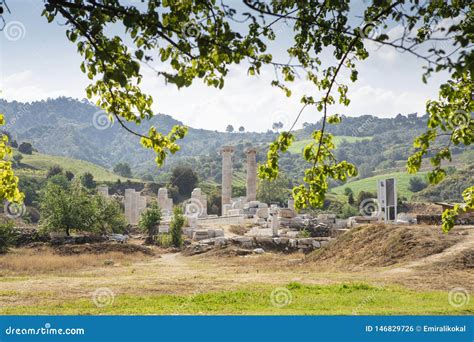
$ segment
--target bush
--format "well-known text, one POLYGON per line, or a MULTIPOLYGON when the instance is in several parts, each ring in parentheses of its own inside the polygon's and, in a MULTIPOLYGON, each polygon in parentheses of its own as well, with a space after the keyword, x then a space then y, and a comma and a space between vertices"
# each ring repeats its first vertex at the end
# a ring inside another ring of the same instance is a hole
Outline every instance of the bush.
POLYGON ((173 217, 170 226, 170 230, 172 242, 172 245, 178 248, 182 246, 182 228, 184 224, 184 219, 183 212, 181 207, 175 207, 173 211, 173 217))
POLYGON ((4 223, 0 223, 0 254, 4 254, 8 252, 10 247, 15 244, 16 238, 16 234, 14 230, 13 223, 11 221, 4 223))
POLYGON ((162 247, 167 248, 171 246, 172 246, 172 238, 171 234, 167 233, 163 233, 165 234, 159 234, 156 238, 156 244, 162 247))
POLYGON ((155 202, 141 214, 138 226, 143 231, 148 234, 148 242, 152 242, 158 233, 158 229, 162 216, 161 210, 157 203, 155 202))

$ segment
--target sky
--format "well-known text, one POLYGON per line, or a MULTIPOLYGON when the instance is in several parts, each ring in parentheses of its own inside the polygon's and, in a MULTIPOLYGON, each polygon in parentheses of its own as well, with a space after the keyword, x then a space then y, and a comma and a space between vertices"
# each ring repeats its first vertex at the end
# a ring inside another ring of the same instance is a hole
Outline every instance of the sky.
MULTIPOLYGON (((157 78, 152 70, 144 64, 141 69, 144 77, 141 88, 154 97, 153 111, 168 114, 192 127, 223 131, 229 123, 236 128, 244 126, 247 131, 265 131, 271 128, 273 122, 282 121, 285 130, 289 128, 301 107, 300 98, 302 94, 315 95, 315 88, 302 78, 292 85, 293 95, 288 98, 280 90, 269 85, 274 75, 273 68, 265 68, 258 77, 247 76, 247 65, 241 64, 230 68, 224 89, 220 90, 204 85, 201 80, 196 80, 191 87, 179 90, 173 85, 166 85, 162 78, 157 78)), ((66 39, 64 22, 57 20, 49 24, 41 15, 43 0, 7 0, 12 14, 3 14, 7 25, 0 36, 0 97, 24 102, 66 96, 81 99, 86 97, 84 88, 88 85, 88 79, 79 69, 81 58, 76 51, 76 47, 66 39)), ((400 53, 388 47, 379 48, 372 44, 369 48, 370 57, 358 66, 359 80, 349 85, 349 97, 352 103, 347 107, 335 106, 330 109, 331 114, 337 113, 352 116, 371 114, 380 117, 393 117, 400 113, 404 114, 415 113, 424 114, 426 100, 437 98, 438 86, 446 80, 446 75, 434 75, 426 85, 421 80, 423 62, 410 55, 400 53)), ((322 114, 311 108, 305 111, 299 121, 298 128, 305 122, 317 122, 322 114)), ((283 23, 275 29, 284 37, 291 38, 288 27, 283 23)), ((285 56, 275 45, 272 49, 276 61, 285 56)), ((387 28, 388 35, 396 34, 400 27, 387 28)))

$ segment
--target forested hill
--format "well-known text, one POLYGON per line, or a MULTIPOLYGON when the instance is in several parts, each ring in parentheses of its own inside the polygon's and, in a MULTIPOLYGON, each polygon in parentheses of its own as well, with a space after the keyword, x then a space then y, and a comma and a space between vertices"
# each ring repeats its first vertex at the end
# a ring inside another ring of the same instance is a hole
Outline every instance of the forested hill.
MULTIPOLYGON (((119 162, 126 162, 131 166, 135 176, 150 175, 164 179, 172 167, 178 163, 186 163, 194 167, 202 180, 220 181, 221 164, 218 149, 224 145, 235 145, 234 166, 237 175, 241 172, 245 172, 245 158, 244 149, 250 145, 259 147, 258 161, 264 160, 268 144, 276 137, 276 132, 254 133, 227 133, 201 129, 189 128, 189 134, 179 143, 182 148, 177 154, 170 157, 163 168, 159 172, 154 163, 154 153, 141 147, 138 138, 124 131, 117 122, 111 125, 105 120, 103 112, 88 102, 65 97, 30 103, 8 102, 0 99, 0 111, 6 114, 7 124, 4 129, 19 143, 26 141, 31 142, 36 149, 43 153, 70 157, 92 162, 110 169, 119 162)), ((413 138, 426 129, 426 116, 420 117, 415 114, 400 115, 394 118, 380 118, 370 115, 358 117, 345 117, 339 125, 329 125, 327 130, 336 136, 337 156, 340 160, 346 159, 359 167, 361 179, 386 172, 404 171, 406 160, 412 151, 413 138)), ((305 164, 300 155, 303 146, 311 141, 311 131, 320 128, 321 122, 303 124, 304 128, 296 132, 298 138, 290 152, 283 155, 280 162, 284 171, 294 180, 302 176, 305 164)), ((167 132, 175 125, 181 123, 170 116, 159 114, 138 126, 128 124, 136 131, 145 133, 152 124, 160 131, 167 132)), ((468 164, 472 156, 472 148, 453 147, 454 159, 461 163, 461 167, 468 164)))

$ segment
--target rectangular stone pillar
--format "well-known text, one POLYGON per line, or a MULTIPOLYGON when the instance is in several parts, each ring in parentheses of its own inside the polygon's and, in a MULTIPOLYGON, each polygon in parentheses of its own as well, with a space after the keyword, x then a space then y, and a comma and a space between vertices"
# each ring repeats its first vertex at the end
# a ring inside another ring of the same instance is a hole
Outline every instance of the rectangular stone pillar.
POLYGON ((255 148, 250 148, 246 150, 247 160, 247 164, 246 187, 246 201, 248 202, 256 200, 257 182, 257 171, 256 152, 257 152, 255 148))
POLYGON ((108 192, 109 190, 107 185, 100 185, 99 187, 98 185, 97 191, 98 193, 107 198, 109 197, 109 192, 108 192))

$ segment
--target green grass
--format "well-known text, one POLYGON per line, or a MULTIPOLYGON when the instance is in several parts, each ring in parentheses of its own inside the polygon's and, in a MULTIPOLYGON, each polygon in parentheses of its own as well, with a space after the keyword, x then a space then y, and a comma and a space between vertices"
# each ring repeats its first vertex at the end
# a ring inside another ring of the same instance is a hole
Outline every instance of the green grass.
POLYGON ((409 186, 409 181, 411 178, 418 177, 424 178, 427 172, 420 172, 415 175, 409 174, 406 172, 395 172, 366 178, 360 180, 356 180, 331 189, 331 193, 332 192, 339 195, 344 193, 344 189, 347 187, 351 188, 354 194, 357 195, 361 191, 368 191, 376 193, 377 189, 376 181, 380 179, 391 178, 395 178, 397 186, 397 192, 400 196, 404 196, 410 199, 413 194, 408 188, 409 186))
POLYGON ((328 315, 338 314, 342 315, 365 314, 373 315, 418 314, 474 314, 474 303, 468 303, 461 307, 456 308, 448 304, 448 293, 439 291, 420 292, 392 286, 386 287, 376 287, 361 283, 330 285, 305 285, 297 283, 292 283, 282 288, 275 288, 267 286, 260 286, 234 291, 215 292, 183 296, 166 294, 145 296, 123 295, 116 296, 113 301, 103 301, 110 304, 99 308, 95 306, 91 298, 87 298, 70 301, 56 300, 54 296, 43 294, 45 301, 35 301, 36 305, 5 307, 0 308, 0 314, 141 314, 258 314, 281 315, 328 315), (282 296, 272 296, 272 291, 278 291, 282 296), (275 304, 282 304, 281 308, 275 304))
MULTIPOLYGON (((336 147, 345 140, 346 141, 350 143, 366 140, 371 140, 372 138, 371 136, 367 137, 342 136, 334 136, 333 141, 336 147)), ((304 139, 306 140, 295 141, 291 146, 288 151, 291 153, 301 153, 304 147, 309 143, 315 141, 312 139, 304 139)))
POLYGON ((23 158, 20 163, 28 165, 38 170, 24 169, 26 168, 15 171, 19 175, 29 175, 35 177, 44 177, 49 167, 54 165, 58 165, 63 168, 63 170, 72 172, 76 175, 81 175, 86 172, 89 172, 93 174, 95 180, 101 182, 113 182, 118 179, 127 180, 127 178, 119 176, 104 168, 93 163, 66 157, 48 155, 34 152, 32 155, 23 154, 23 158))

